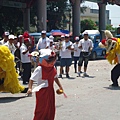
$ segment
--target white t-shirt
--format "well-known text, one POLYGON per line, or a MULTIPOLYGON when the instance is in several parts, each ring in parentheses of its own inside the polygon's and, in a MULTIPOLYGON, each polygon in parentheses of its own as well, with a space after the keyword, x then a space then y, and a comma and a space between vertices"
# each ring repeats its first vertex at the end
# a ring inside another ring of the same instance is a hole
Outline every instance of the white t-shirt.
MULTIPOLYGON (((37 85, 39 85, 43 82, 45 81, 43 80, 42 79, 42 67, 40 66, 38 66, 34 71, 31 76, 30 79, 31 80, 38 82, 37 83, 37 85)), ((57 74, 56 74, 54 78, 57 78, 57 74)))
POLYGON ((5 43, 4 39, 0 41, 0 45, 4 45, 6 42, 5 43))
POLYGON ((81 51, 84 52, 89 52, 89 48, 92 47, 93 49, 93 43, 91 39, 86 40, 82 39, 79 41, 79 45, 77 46, 82 46, 82 47, 81 51))
MULTIPOLYGON (((38 82, 37 83, 37 87, 35 87, 32 91, 32 92, 36 92, 40 90, 42 88, 48 87, 49 86, 48 81, 49 80, 43 80, 42 77, 42 67, 40 66, 38 66, 34 71, 31 76, 30 79, 31 80, 38 82)), ((54 78, 57 78, 57 74, 56 74, 54 78)))
POLYGON ((53 46, 50 46, 47 48, 55 52, 59 52, 58 51, 55 46, 56 45, 51 45, 53 46))
POLYGON ((12 54, 14 55, 14 53, 16 49, 16 48, 13 43, 11 45, 8 40, 4 45, 8 47, 12 54))
POLYGON ((38 42, 37 45, 38 49, 45 49, 48 45, 49 47, 50 42, 48 37, 44 38, 44 39, 41 37, 38 42))
POLYGON ((61 56, 61 58, 72 58, 71 54, 71 50, 67 49, 68 46, 72 46, 70 47, 73 48, 73 45, 71 41, 67 42, 66 44, 65 40, 62 45, 61 56))
POLYGON ((79 57, 80 55, 81 50, 82 49, 78 48, 78 44, 74 43, 73 46, 75 51, 74 52, 74 57, 79 57))
POLYGON ((29 51, 25 54, 22 53, 24 52, 28 49, 27 48, 26 46, 23 42, 20 48, 21 58, 21 62, 24 63, 30 63, 31 62, 30 59, 29 55, 29 51))

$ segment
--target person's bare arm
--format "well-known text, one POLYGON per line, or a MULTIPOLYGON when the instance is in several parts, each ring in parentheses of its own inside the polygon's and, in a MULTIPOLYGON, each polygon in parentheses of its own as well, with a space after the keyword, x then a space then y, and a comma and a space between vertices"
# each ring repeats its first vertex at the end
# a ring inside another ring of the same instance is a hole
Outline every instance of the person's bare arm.
POLYGON ((25 55, 29 50, 30 52, 31 46, 29 46, 27 50, 21 53, 25 55))
POLYGON ((55 81, 58 86, 60 90, 63 90, 62 86, 58 78, 55 78, 55 81))
POLYGON ((29 80, 28 89, 27 94, 31 94, 32 92, 33 80, 29 80))

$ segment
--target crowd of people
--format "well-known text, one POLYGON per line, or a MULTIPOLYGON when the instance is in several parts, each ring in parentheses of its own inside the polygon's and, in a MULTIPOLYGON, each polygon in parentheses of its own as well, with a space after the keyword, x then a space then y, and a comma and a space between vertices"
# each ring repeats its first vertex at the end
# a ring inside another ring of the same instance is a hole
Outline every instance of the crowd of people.
MULTIPOLYGON (((1 45, 4 45, 8 47, 13 55, 15 56, 15 60, 17 64, 16 67, 19 71, 19 76, 20 74, 23 81, 23 84, 28 84, 30 76, 31 76, 31 63, 33 63, 37 62, 36 60, 31 58, 30 55, 30 53, 34 51, 38 51, 42 49, 49 49, 56 52, 58 55, 59 53, 60 63, 60 67, 59 78, 62 78, 62 74, 65 73, 67 78, 70 78, 69 71, 73 60, 74 62, 74 70, 78 77, 81 76, 82 71, 80 71, 84 61, 84 71, 83 75, 87 77, 88 75, 86 72, 90 54, 91 50, 92 52, 93 45, 92 40, 89 39, 87 31, 81 40, 80 37, 76 36, 74 39, 74 43, 70 41, 70 36, 69 34, 61 35, 61 37, 59 38, 57 43, 54 42, 54 38, 51 34, 48 38, 46 35, 46 31, 44 29, 41 33, 41 37, 36 45, 34 43, 34 38, 31 36, 30 36, 28 32, 24 32, 23 35, 16 36, 12 34, 9 34, 9 32, 4 32, 3 38, 0 42, 1 45), (65 70, 63 69, 65 66, 65 70), (72 55, 73 52, 73 57, 72 55)), ((55 65, 56 67, 56 64, 55 65)), ((37 65, 36 66, 37 68, 37 65)))
MULTIPOLYGON (((36 45, 34 43, 34 38, 26 31, 22 34, 24 35, 19 35, 17 38, 14 34, 9 34, 9 32, 4 32, 4 38, 0 42, 1 61, 0 62, 5 64, 4 65, 4 67, 1 63, 0 68, 0 91, 8 91, 12 93, 25 92, 29 95, 33 92, 36 92, 36 106, 34 116, 34 120, 40 120, 38 119, 45 120, 54 120, 55 114, 55 97, 53 85, 54 81, 55 81, 59 88, 56 92, 58 94, 62 94, 63 92, 65 96, 65 94, 63 88, 58 78, 62 78, 62 75, 64 71, 66 75, 66 78, 70 78, 69 71, 70 71, 70 67, 72 63, 72 60, 74 60, 74 67, 75 73, 77 73, 79 78, 80 77, 82 72, 81 69, 83 65, 83 61, 84 63, 84 68, 83 75, 86 77, 90 76, 87 73, 87 69, 89 58, 90 55, 93 48, 93 43, 91 39, 89 39, 89 36, 87 32, 85 32, 82 39, 80 39, 77 35, 74 40, 75 40, 73 44, 72 41, 71 43, 69 34, 61 35, 60 39, 59 39, 58 43, 54 43, 54 37, 52 36, 46 37, 46 31, 42 31, 41 33, 41 37, 36 45), (18 77, 16 73, 13 60, 15 61, 16 59, 20 61, 21 65, 16 66, 16 68, 20 67, 21 68, 22 67, 21 75, 23 82, 23 84, 28 84, 28 88, 25 88, 18 83, 17 77, 18 77), (55 64, 57 56, 56 53, 58 53, 59 51, 60 61, 60 69, 59 76, 57 75, 56 64, 55 64), (31 65, 32 61, 37 63, 36 67, 34 71, 31 76, 31 65), (33 89, 32 90, 33 82, 36 81, 38 86, 33 89), (39 54, 34 55, 31 53, 38 53, 39 54), (75 59, 72 59, 72 51, 73 53, 73 58, 75 59), (5 63, 6 62, 4 61, 8 62, 10 63, 5 63), (15 57, 12 56, 14 55, 15 57), (64 69, 65 66, 65 71, 64 69)), ((107 59, 112 65, 113 61, 116 66, 112 69, 111 74, 111 79, 113 83, 111 86, 114 87, 118 87, 118 79, 120 75, 119 71, 120 67, 120 39, 115 39, 109 31, 105 31, 106 39, 101 41, 101 43, 102 47, 106 48, 107 53, 106 56, 107 59)))

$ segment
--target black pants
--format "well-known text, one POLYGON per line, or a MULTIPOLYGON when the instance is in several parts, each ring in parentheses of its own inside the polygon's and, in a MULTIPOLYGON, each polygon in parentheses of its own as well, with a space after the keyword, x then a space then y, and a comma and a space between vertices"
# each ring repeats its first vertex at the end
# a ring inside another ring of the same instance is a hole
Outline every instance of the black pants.
POLYGON ((22 75, 23 83, 29 82, 29 78, 31 77, 31 63, 22 63, 23 73, 22 75))
POLYGON ((111 79, 113 83, 113 85, 118 85, 118 79, 120 75, 120 64, 117 64, 111 71, 111 79))
POLYGON ((88 53, 89 54, 88 52, 81 52, 80 54, 79 63, 78 61, 78 66, 82 66, 82 65, 84 61, 84 67, 87 67, 89 59, 88 53))

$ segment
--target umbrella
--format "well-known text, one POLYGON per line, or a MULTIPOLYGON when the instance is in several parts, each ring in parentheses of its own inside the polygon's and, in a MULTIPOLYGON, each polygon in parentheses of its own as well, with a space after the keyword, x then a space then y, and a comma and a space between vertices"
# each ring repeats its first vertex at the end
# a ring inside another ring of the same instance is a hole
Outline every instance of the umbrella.
POLYGON ((60 32, 52 32, 53 37, 54 36, 58 36, 65 35, 64 33, 60 32))

